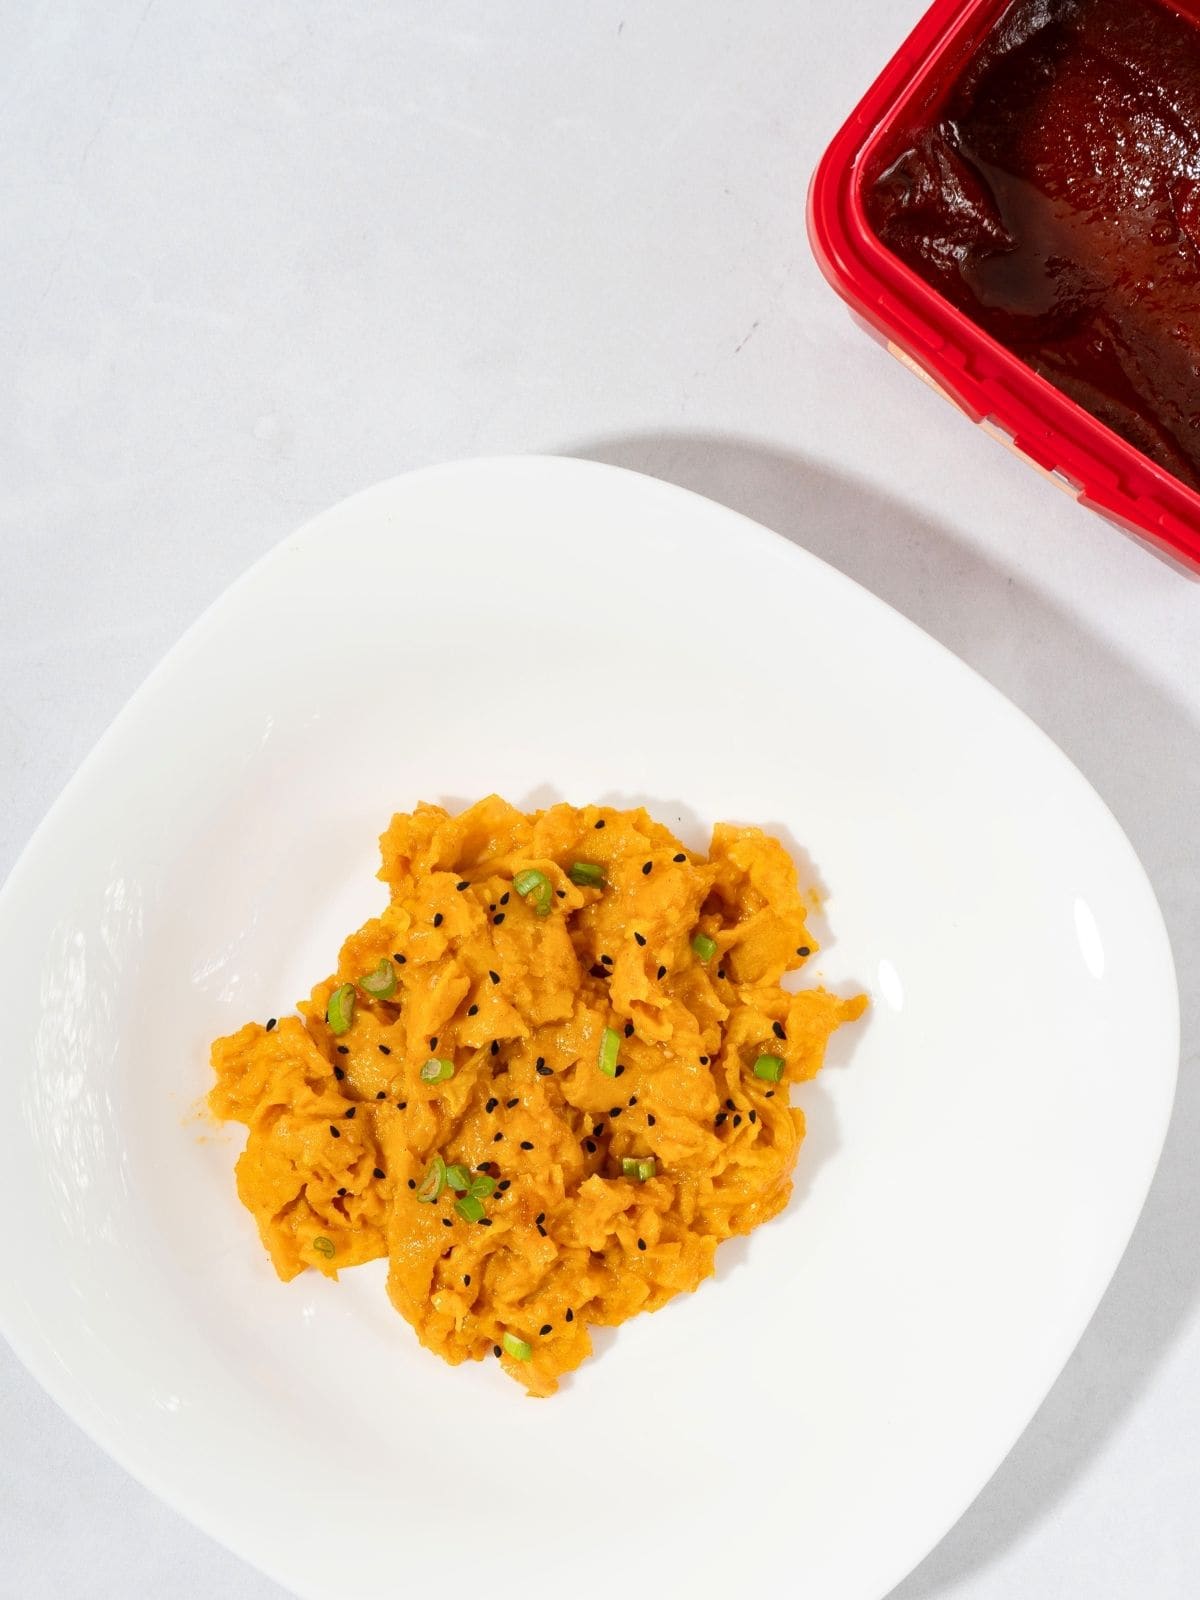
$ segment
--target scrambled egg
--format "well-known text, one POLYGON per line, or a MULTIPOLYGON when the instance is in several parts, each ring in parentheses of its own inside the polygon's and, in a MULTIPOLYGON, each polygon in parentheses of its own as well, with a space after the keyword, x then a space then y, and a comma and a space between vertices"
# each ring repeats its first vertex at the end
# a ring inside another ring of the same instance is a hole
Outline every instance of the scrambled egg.
POLYGON ((690 851, 644 811, 560 805, 529 815, 492 796, 455 817, 430 804, 394 818, 380 841, 390 904, 344 943, 336 975, 317 985, 298 1018, 247 1026, 213 1045, 212 1111, 249 1128, 236 1183, 281 1279, 311 1268, 328 1275, 380 1256, 389 1259, 389 1296, 425 1346, 452 1364, 493 1356, 534 1395, 547 1395, 591 1353, 590 1324, 613 1325, 695 1287, 712 1272, 717 1243, 767 1221, 786 1206, 805 1118, 788 1103, 788 1085, 817 1073, 831 1032, 866 1006, 816 988, 791 994, 778 985, 814 951, 792 861, 781 843, 756 828, 717 825, 707 857, 690 851))

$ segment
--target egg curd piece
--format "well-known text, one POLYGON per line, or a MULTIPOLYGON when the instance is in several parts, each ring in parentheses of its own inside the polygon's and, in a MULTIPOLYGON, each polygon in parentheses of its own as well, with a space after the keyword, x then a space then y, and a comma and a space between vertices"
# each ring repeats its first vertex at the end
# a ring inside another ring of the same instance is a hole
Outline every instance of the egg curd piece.
POLYGON ((591 1352, 589 1324, 614 1325, 696 1287, 711 1271, 718 1242, 749 1231, 787 1206, 805 1118, 788 1103, 787 1085, 816 1075, 833 1029, 862 1015, 866 997, 844 1000, 819 988, 786 992, 779 981, 815 952, 792 860, 780 842, 755 828, 718 824, 707 857, 690 851, 644 811, 561 805, 527 815, 493 795, 454 817, 432 804, 395 816, 380 842, 389 906, 344 942, 337 969, 278 1027, 251 1023, 213 1045, 212 1112, 248 1127, 236 1185, 281 1279, 310 1268, 335 1278, 341 1269, 386 1255, 390 1298, 424 1345, 452 1364, 493 1356, 534 1395, 545 1396, 591 1352))

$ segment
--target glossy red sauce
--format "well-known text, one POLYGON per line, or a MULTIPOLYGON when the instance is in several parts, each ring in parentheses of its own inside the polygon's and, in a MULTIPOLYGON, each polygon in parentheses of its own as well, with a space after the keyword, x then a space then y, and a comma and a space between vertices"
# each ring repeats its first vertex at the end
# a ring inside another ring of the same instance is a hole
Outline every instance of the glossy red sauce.
POLYGON ((930 122, 893 138, 868 173, 865 198, 870 223, 882 241, 986 331, 1147 455, 1193 487, 1200 488, 1200 25, 1153 0, 1016 0, 997 21, 930 122))

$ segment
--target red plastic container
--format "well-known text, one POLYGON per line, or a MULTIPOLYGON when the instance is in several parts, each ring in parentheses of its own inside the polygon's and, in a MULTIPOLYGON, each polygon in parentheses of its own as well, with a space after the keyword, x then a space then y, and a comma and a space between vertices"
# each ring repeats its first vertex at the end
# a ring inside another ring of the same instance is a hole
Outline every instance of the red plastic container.
MULTIPOLYGON (((1077 499, 1195 569, 1200 569, 1200 495, 1171 475, 1049 383, 974 324, 881 243, 868 225, 863 200, 864 176, 876 148, 896 128, 929 120, 1010 0, 936 0, 833 140, 815 173, 809 197, 809 230, 814 252, 824 274, 866 327, 922 378, 1077 499)), ((1194 16, 1193 3, 1175 7, 1194 16)))

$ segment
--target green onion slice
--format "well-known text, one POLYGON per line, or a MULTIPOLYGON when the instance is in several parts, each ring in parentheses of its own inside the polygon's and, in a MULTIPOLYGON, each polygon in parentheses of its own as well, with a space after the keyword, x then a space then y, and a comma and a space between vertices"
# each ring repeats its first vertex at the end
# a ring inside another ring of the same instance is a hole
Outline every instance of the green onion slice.
POLYGON ((372 998, 389 999, 394 995, 397 985, 397 975, 395 966, 391 959, 383 956, 374 970, 358 979, 358 986, 372 998))
POLYGON ((446 1185, 447 1173, 446 1164, 441 1156, 434 1156, 423 1180, 416 1193, 417 1200, 422 1203, 433 1204, 440 1198, 446 1185))
POLYGON ((487 1174, 478 1174, 471 1182, 469 1193, 479 1198, 487 1198, 494 1194, 497 1186, 497 1180, 487 1174))
POLYGON ((624 1157, 621 1163, 623 1176, 643 1182, 655 1176, 657 1170, 655 1158, 651 1157, 644 1158, 624 1157))
POLYGON ((603 888, 605 883, 604 870, 597 864, 581 861, 574 861, 568 870, 568 875, 571 881, 577 886, 603 888))
POLYGON ((421 1067, 419 1076, 423 1082, 431 1084, 438 1084, 449 1080, 454 1076, 455 1068, 452 1061, 442 1058, 430 1058, 421 1067))
POLYGON ((534 869, 527 869, 518 873, 513 880, 513 887, 522 898, 529 899, 538 917, 543 917, 549 914, 553 903, 553 889, 549 878, 543 873, 534 869))
POLYGON ((446 1184, 459 1194, 465 1193, 472 1188, 472 1178, 468 1169, 460 1164, 455 1164, 446 1167, 446 1184))
POLYGON ((332 1258, 335 1253, 335 1247, 332 1240, 325 1236, 317 1236, 311 1241, 313 1249, 326 1258, 332 1258))
POLYGON ((479 1222, 485 1216, 485 1209, 481 1199, 473 1194, 469 1193, 464 1195, 455 1202, 455 1211, 468 1222, 479 1222))
POLYGON ((773 1054, 762 1054, 755 1061, 753 1067, 753 1076, 766 1081, 777 1083, 781 1080, 785 1064, 783 1058, 773 1054))
POLYGON ((696 932, 691 941, 691 948, 702 963, 706 963, 711 960, 717 949, 716 941, 709 936, 701 932, 696 932))
POLYGON ((529 1361, 532 1356, 532 1348, 529 1342, 510 1332, 505 1332, 501 1342, 504 1349, 510 1356, 519 1361, 529 1361))
POLYGON ((327 1006, 326 1019, 333 1033, 338 1036, 346 1033, 352 1025, 355 1006, 355 987, 347 982, 336 988, 331 995, 327 1006))
POLYGON ((616 1029, 606 1027, 602 1034, 598 1057, 599 1070, 605 1075, 614 1079, 617 1075, 617 1063, 621 1040, 621 1036, 616 1029))

